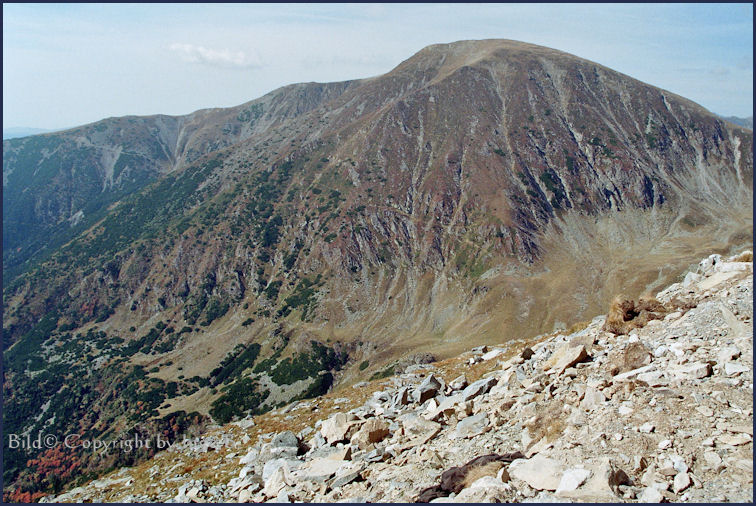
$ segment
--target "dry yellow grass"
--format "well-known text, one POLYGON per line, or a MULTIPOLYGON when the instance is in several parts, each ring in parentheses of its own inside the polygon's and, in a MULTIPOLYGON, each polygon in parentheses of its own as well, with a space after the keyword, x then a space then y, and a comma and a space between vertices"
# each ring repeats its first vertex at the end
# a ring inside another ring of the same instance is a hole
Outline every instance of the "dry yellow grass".
POLYGON ((566 426, 561 403, 553 403, 542 409, 540 409, 534 420, 526 425, 529 435, 535 443, 545 436, 548 442, 556 440, 561 434, 566 426))
POLYGON ((744 251, 738 255, 732 260, 735 262, 753 262, 753 252, 751 251, 744 251))
POLYGON ((482 466, 473 467, 465 476, 463 483, 463 488, 467 488, 478 479, 488 476, 492 476, 495 477, 500 469, 506 465, 500 461, 493 461, 495 462, 490 462, 482 466))
POLYGON ((673 305, 665 305, 652 296, 646 295, 640 297, 637 303, 630 299, 620 296, 615 297, 609 308, 603 330, 619 335, 627 333, 635 328, 641 328, 647 324, 651 320, 661 318, 672 310, 673 305))

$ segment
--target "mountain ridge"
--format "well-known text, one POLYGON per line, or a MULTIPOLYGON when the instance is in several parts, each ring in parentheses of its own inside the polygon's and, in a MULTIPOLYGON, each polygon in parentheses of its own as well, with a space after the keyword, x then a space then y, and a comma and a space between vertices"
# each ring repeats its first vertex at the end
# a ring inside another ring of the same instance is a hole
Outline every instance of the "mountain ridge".
MULTIPOLYGON (((76 370, 97 359, 103 371, 83 369, 72 389, 87 400, 86 429, 152 427, 180 411, 223 420, 274 407, 298 396, 311 396, 367 376, 389 374, 400 360, 422 351, 444 359, 474 345, 555 330, 598 314, 621 288, 636 296, 669 284, 706 251, 727 253, 752 242, 752 136, 685 100, 585 60, 543 49, 502 52, 511 42, 477 41, 423 50, 380 77, 338 83, 290 85, 236 108, 207 110, 186 120, 123 118, 68 131, 58 148, 4 142, 4 189, 9 188, 7 205, 25 209, 17 227, 26 231, 4 254, 4 271, 17 275, 4 289, 4 346, 10 407, 22 412, 38 410, 45 399, 24 400, 28 390, 53 391, 63 363, 76 370), (37 186, 12 180, 31 166, 49 171, 37 186), (448 63, 440 48, 465 55, 477 47, 467 64, 448 63), (95 194, 101 199, 71 228, 68 223, 95 194), (85 186, 70 180, 76 166, 90 171, 85 186), (124 141, 130 142, 139 159, 120 162, 124 141), (103 395, 86 394, 106 376, 112 379, 103 395), (18 206, 13 196, 33 194, 37 199, 18 206), (30 354, 36 346, 46 350, 39 359, 30 354), (126 386, 137 379, 139 392, 126 386), (34 252, 47 245, 46 257, 34 252)), ((53 421, 43 418, 24 428, 53 427, 82 415, 53 393, 53 421)))

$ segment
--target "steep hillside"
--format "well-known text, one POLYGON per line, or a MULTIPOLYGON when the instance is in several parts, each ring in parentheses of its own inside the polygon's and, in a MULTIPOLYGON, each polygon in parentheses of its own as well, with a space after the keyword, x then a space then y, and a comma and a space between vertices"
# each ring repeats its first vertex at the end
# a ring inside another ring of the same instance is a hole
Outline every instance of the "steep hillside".
POLYGON ((178 117, 164 116, 112 118, 61 132, 3 141, 3 268, 8 282, 29 268, 29 263, 40 258, 95 223, 105 215, 109 207, 123 197, 142 189, 165 173, 180 170, 200 157, 266 131, 272 126, 300 115, 348 87, 350 83, 338 83, 331 85, 293 85, 240 106, 227 109, 209 109, 178 117))
POLYGON ((358 383, 318 399, 294 403, 273 412, 210 430, 205 436, 182 440, 139 466, 123 469, 61 495, 43 498, 43 502, 363 502, 695 502, 748 502, 753 500, 753 414, 752 405, 753 341, 753 263, 751 251, 730 259, 712 255, 677 283, 657 294, 654 311, 624 322, 624 329, 605 330, 617 314, 600 315, 576 332, 513 340, 490 347, 479 347, 444 361, 417 366, 388 380, 358 383))
MULTIPOLYGON (((472 346, 560 329, 601 313, 618 290, 634 296, 664 287, 708 251, 727 252, 752 242, 753 134, 724 121, 690 101, 566 53, 514 41, 486 40, 430 46, 381 77, 343 83, 290 85, 237 108, 200 111, 186 117, 116 118, 70 131, 4 142, 4 188, 8 196, 10 245, 4 252, 4 304, 6 428, 67 434, 74 429, 112 437, 132 431, 168 431, 172 437, 212 418, 222 422, 326 391, 334 383, 345 384, 398 371, 421 351, 443 359, 472 346), (95 206, 71 229, 86 204, 95 206), (137 158, 118 165, 125 151, 137 158)), ((57 481, 114 464, 87 457, 57 481)), ((29 453, 11 451, 5 477, 16 480, 29 453)), ((54 485, 39 472, 18 482, 29 491, 54 485)))

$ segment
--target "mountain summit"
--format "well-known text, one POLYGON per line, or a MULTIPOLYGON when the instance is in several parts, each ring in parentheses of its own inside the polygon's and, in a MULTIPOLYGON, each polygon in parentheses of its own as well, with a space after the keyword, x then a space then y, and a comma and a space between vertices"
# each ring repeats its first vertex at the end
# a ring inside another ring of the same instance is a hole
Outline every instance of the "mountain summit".
MULTIPOLYGON (((290 85, 235 108, 201 110, 189 115, 112 118, 66 131, 3 141, 5 430, 69 434, 74 428, 110 438, 140 431, 167 431, 172 437, 212 419, 223 422, 370 377, 386 376, 412 362, 445 357, 474 346, 561 329, 604 312, 612 296, 624 289, 629 297, 661 288, 710 251, 725 253, 752 242, 753 149, 751 131, 726 122, 691 101, 566 53, 514 41, 488 40, 430 45, 383 76, 339 83, 290 85)), ((31 453, 6 451, 6 476, 32 490, 42 490, 46 453, 37 468, 22 471, 31 453)), ((65 481, 84 469, 113 464, 74 454, 79 467, 55 479, 65 481)))

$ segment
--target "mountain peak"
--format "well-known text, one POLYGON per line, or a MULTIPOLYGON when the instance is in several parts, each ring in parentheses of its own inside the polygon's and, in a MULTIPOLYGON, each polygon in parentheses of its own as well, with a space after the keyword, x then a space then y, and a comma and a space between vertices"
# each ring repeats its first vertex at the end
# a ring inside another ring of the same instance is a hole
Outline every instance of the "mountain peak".
POLYGON ((390 73, 406 71, 410 69, 418 69, 423 70, 436 69, 439 75, 447 75, 464 66, 472 65, 485 60, 491 60, 501 62, 523 56, 567 56, 573 58, 573 56, 545 47, 523 42, 505 39, 485 39, 481 40, 462 40, 449 43, 435 44, 425 47, 403 62, 390 73))

